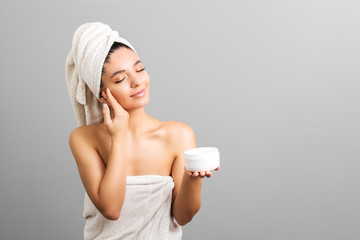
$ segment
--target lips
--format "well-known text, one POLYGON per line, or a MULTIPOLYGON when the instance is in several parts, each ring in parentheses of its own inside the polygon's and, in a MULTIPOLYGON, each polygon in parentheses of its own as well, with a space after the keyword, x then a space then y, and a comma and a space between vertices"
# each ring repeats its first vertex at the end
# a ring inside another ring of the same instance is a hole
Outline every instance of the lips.
POLYGON ((132 97, 133 97, 144 92, 145 90, 145 88, 140 91, 131 96, 132 97))

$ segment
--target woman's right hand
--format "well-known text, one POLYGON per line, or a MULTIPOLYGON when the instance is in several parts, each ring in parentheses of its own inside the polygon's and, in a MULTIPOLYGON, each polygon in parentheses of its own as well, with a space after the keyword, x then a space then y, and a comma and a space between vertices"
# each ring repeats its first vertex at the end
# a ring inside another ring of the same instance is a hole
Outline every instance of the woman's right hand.
POLYGON ((101 95, 103 99, 100 98, 103 105, 104 124, 108 132, 112 138, 116 138, 119 137, 123 139, 127 136, 128 132, 129 116, 128 112, 123 108, 113 96, 110 91, 107 87, 106 91, 102 91, 101 95), (111 118, 110 110, 109 106, 113 109, 114 116, 115 117, 111 118))

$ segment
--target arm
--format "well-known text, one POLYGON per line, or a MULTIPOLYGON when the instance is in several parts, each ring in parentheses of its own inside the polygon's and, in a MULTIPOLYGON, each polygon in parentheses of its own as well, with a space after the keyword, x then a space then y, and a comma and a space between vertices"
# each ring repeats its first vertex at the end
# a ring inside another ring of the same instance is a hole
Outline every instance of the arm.
POLYGON ((81 128, 76 129, 70 134, 69 143, 78 167, 80 176, 84 186, 91 200, 102 215, 108 219, 115 220, 119 218, 123 202, 125 197, 126 185, 127 156, 126 151, 126 139, 128 128, 129 114, 121 106, 112 95, 109 89, 104 92, 100 101, 103 102, 103 107, 104 122, 106 129, 111 137, 111 148, 106 169, 95 147, 91 145, 87 139, 86 132, 81 128), (112 107, 115 117, 111 119, 109 106, 112 107))
POLYGON ((184 165, 183 152, 188 149, 196 147, 196 142, 195 135, 191 127, 183 123, 178 123, 179 125, 176 131, 179 136, 176 136, 174 143, 176 147, 176 157, 172 169, 172 176, 174 180, 175 184, 173 191, 173 199, 172 212, 175 218, 180 225, 184 225, 191 221, 194 215, 199 211, 201 204, 201 190, 202 186, 203 178, 194 177, 189 175, 185 170, 184 165))
POLYGON ((105 217, 112 220, 118 219, 125 196, 126 182, 126 176, 125 171, 127 167, 126 164, 126 154, 124 146, 121 140, 113 139, 110 153, 106 170, 99 155, 94 147, 87 143, 86 135, 82 132, 81 128, 76 128, 71 134, 69 140, 69 144, 77 164, 80 177, 83 183, 85 189, 89 197, 101 214, 105 217))

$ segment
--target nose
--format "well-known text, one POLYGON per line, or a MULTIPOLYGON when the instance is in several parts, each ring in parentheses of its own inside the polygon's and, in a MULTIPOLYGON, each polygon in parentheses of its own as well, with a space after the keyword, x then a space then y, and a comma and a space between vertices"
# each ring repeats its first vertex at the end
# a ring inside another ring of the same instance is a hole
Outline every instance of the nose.
POLYGON ((131 81, 130 85, 131 84, 130 86, 133 88, 135 88, 140 85, 141 85, 142 81, 143 81, 141 77, 136 75, 136 73, 132 74, 130 83, 131 81))

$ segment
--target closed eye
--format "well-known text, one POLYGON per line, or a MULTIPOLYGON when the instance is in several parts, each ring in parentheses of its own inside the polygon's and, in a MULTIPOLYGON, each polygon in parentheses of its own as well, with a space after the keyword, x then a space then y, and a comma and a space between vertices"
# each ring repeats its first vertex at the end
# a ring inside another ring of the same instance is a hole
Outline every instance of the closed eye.
MULTIPOLYGON (((124 78, 120 80, 115 82, 115 83, 119 83, 124 80, 126 79, 124 78)), ((137 71, 137 72, 141 72, 141 71, 145 70, 145 67, 143 67, 143 68, 137 71)))
POLYGON ((126 78, 124 78, 120 80, 115 82, 115 83, 119 83, 125 79, 126 78))

